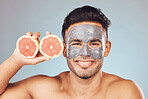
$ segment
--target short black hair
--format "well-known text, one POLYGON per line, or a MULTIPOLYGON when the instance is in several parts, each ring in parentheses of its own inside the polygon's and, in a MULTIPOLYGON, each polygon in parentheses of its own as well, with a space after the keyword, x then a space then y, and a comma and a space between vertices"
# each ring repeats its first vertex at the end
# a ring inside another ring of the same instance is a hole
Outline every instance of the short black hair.
POLYGON ((62 34, 63 40, 65 36, 65 32, 69 27, 69 26, 75 23, 81 22, 85 21, 96 22, 100 23, 104 29, 105 29, 107 34, 107 39, 108 37, 108 27, 110 26, 111 22, 102 12, 99 8, 92 7, 87 5, 88 6, 82 6, 84 7, 77 8, 72 11, 65 17, 64 22, 62 28, 62 34))

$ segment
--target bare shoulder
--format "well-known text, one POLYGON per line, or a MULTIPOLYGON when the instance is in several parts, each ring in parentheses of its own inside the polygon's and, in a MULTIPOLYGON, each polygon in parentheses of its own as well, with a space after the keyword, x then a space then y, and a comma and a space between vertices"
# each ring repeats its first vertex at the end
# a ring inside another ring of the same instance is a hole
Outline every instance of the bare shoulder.
POLYGON ((111 93, 110 92, 114 95, 117 95, 118 99, 120 97, 122 99, 122 98, 125 99, 144 99, 144 95, 143 95, 142 91, 138 85, 139 84, 137 84, 131 80, 124 79, 118 76, 106 73, 103 73, 104 76, 108 83, 107 87, 108 89, 107 88, 107 93, 111 93))
POLYGON ((39 75, 37 76, 30 77, 28 78, 17 82, 11 83, 9 83, 7 87, 3 93, 0 97, 2 99, 11 99, 9 98, 16 99, 21 99, 19 98, 24 99, 31 99, 31 94, 30 93, 31 91, 30 90, 32 85, 35 85, 35 87, 37 83, 43 79, 45 79, 45 76, 41 75, 39 75))
POLYGON ((56 76, 52 77, 45 75, 37 75, 26 79, 22 81, 26 86, 30 87, 31 86, 38 85, 42 86, 48 84, 49 86, 51 83, 52 86, 58 84, 60 81, 60 76, 56 76), (44 85, 42 85, 42 84, 43 84, 44 85))
POLYGON ((38 75, 31 77, 28 78, 18 82, 13 83, 9 83, 8 87, 7 88, 0 98, 5 99, 13 98, 14 99, 30 99, 34 98, 41 97, 48 95, 51 95, 52 96, 54 92, 58 92, 61 86, 61 80, 62 82, 61 78, 64 73, 62 73, 54 77, 50 77, 45 75, 38 75))

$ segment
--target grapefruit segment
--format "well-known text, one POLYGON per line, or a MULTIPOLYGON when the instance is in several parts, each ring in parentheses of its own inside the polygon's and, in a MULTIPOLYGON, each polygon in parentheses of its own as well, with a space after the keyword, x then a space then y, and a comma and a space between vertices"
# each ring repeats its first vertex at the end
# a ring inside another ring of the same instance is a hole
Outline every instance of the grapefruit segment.
POLYGON ((55 35, 48 35, 44 37, 43 37, 40 42, 40 50, 41 54, 47 57, 52 58, 52 59, 57 57, 60 56, 63 51, 63 43, 59 37, 55 35))
POLYGON ((38 41, 34 39, 30 36, 26 35, 22 36, 17 40, 17 42, 16 47, 20 55, 25 58, 31 58, 35 57, 38 52, 39 46, 38 45, 38 41))

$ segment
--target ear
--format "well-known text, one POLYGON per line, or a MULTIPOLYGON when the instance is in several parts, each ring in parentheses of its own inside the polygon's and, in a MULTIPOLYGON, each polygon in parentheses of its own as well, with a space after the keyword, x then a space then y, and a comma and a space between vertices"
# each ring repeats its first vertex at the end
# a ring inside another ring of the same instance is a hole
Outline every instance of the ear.
POLYGON ((64 50, 63 48, 63 55, 66 59, 66 45, 63 41, 64 50))
POLYGON ((111 42, 109 40, 106 44, 104 55, 104 57, 107 57, 109 54, 111 47, 111 42))

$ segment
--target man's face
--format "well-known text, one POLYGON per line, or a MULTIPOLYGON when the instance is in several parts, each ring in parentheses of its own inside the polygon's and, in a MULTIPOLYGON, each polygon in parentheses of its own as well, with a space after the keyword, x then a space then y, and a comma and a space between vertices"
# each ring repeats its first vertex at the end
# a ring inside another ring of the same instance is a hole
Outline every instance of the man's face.
POLYGON ((75 24, 74 24, 70 26, 66 32, 65 38, 66 50, 67 62, 69 67, 71 71, 79 77, 83 79, 87 79, 91 77, 97 73, 101 68, 103 64, 104 55, 106 39, 106 34, 102 27, 99 23, 87 22, 83 22, 75 24))

